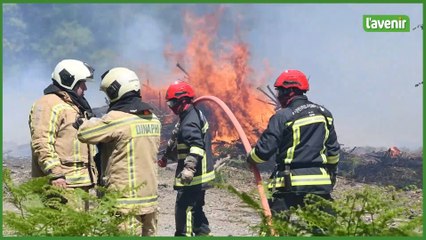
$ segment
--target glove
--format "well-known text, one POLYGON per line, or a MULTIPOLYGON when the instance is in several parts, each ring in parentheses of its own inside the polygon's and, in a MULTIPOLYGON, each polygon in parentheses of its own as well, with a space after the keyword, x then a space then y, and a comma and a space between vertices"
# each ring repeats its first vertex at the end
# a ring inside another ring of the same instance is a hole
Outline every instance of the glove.
POLYGON ((184 166, 187 168, 193 169, 195 171, 196 166, 197 162, 197 158, 191 155, 189 155, 185 158, 184 162, 184 166))
POLYGON ((179 131, 180 126, 180 122, 178 122, 175 126, 173 130, 172 131, 172 136, 174 142, 175 138, 176 140, 177 134, 179 131))
POLYGON ((85 116, 85 119, 89 119, 88 120, 92 118, 93 117, 95 117, 95 114, 93 112, 85 111, 83 115, 85 116))
POLYGON ((160 159, 157 161, 158 166, 162 168, 166 167, 167 165, 167 158, 164 157, 160 159))
POLYGON ((337 174, 338 170, 337 168, 337 164, 331 165, 332 164, 328 165, 327 166, 326 168, 328 172, 329 173, 331 178, 331 182, 333 186, 336 184, 337 178, 337 174))
POLYGON ((81 125, 83 124, 84 120, 84 118, 82 117, 77 117, 76 121, 72 124, 73 127, 78 130, 81 125))
POLYGON ((194 177, 195 170, 191 169, 192 168, 185 167, 180 174, 181 183, 184 184, 189 184, 193 179, 193 175, 194 177))
POLYGON ((182 185, 183 184, 189 184, 192 180, 194 175, 197 162, 197 158, 191 155, 189 155, 185 158, 184 162, 185 166, 180 175, 182 185))

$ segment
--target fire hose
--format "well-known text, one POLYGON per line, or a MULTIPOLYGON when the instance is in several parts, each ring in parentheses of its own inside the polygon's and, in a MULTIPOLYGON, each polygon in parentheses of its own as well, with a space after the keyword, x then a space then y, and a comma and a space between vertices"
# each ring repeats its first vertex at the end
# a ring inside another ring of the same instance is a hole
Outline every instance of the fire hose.
MULTIPOLYGON (((247 154, 251 151, 251 146, 246 135, 241 126, 239 122, 233 113, 229 108, 223 101, 216 97, 212 96, 203 96, 198 98, 194 102, 194 104, 198 104, 198 103, 206 101, 210 101, 215 103, 221 107, 224 111, 233 124, 238 133, 247 154)), ((267 219, 267 223, 272 227, 271 218, 272 214, 268 203, 262 183, 262 179, 259 171, 255 164, 250 164, 250 168, 254 175, 263 210, 264 215, 267 219)))

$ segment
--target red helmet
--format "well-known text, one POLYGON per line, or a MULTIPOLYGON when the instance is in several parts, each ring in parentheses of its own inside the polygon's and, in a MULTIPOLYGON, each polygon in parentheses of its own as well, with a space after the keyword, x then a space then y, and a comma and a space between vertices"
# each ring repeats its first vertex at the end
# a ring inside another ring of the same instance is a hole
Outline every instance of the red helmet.
POLYGON ((174 83, 169 86, 166 92, 166 96, 165 97, 167 101, 171 100, 172 99, 180 99, 184 97, 186 97, 193 98, 195 95, 195 93, 192 87, 187 83, 183 81, 175 81, 174 83))
POLYGON ((290 88, 296 88, 303 91, 308 91, 309 89, 309 82, 304 73, 298 70, 285 70, 276 80, 274 85, 277 89, 277 87, 290 88))

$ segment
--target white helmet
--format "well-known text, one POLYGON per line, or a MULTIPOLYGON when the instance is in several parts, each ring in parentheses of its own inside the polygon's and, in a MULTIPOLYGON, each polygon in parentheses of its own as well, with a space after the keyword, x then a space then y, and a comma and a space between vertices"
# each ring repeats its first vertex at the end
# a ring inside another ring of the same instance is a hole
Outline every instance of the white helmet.
POLYGON ((70 59, 66 59, 59 62, 52 73, 52 80, 59 84, 61 86, 66 89, 71 90, 75 87, 76 83, 80 81, 93 80, 93 75, 94 69, 86 63, 78 60, 70 59))
POLYGON ((140 82, 135 72, 123 67, 117 67, 111 69, 104 73, 101 77, 101 83, 100 90, 106 93, 107 97, 109 98, 110 102, 114 102, 118 100, 125 94, 132 91, 140 91, 140 82))

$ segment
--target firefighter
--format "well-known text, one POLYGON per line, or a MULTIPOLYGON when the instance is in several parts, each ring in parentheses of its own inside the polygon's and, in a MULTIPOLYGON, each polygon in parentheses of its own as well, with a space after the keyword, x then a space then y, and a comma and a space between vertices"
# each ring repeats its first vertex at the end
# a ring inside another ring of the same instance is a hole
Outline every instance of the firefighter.
POLYGON ((100 153, 103 185, 108 189, 119 191, 121 195, 117 202, 119 211, 122 216, 128 214, 129 221, 121 227, 133 235, 156 236, 158 218, 157 155, 160 142, 160 136, 161 124, 150 105, 141 101, 140 88, 140 81, 136 73, 124 67, 117 67, 109 70, 102 75, 100 90, 106 94, 110 102, 107 112, 102 118, 93 118, 82 123, 78 132, 78 138, 83 142, 93 144, 101 143, 102 147, 100 153))
POLYGON ((331 113, 324 107, 308 100, 305 94, 309 89, 309 84, 305 74, 297 70, 285 70, 276 80, 274 85, 277 91, 279 101, 282 107, 270 118, 267 128, 262 134, 255 146, 248 155, 247 161, 251 164, 259 164, 274 158, 276 162, 276 167, 271 176, 268 188, 272 197, 269 202, 273 215, 297 206, 304 206, 303 198, 309 193, 318 195, 327 200, 332 200, 331 193, 336 180, 336 174, 340 148, 334 126, 334 120, 331 113))
POLYGON ((94 69, 86 63, 78 60, 70 59, 64 59, 57 64, 52 74, 52 82, 44 91, 44 95, 33 104, 31 110, 29 117, 29 125, 31 137, 32 163, 32 177, 37 177, 48 176, 52 185, 69 190, 80 188, 86 191, 94 185, 96 178, 96 172, 93 157, 96 153, 96 147, 92 145, 84 144, 77 139, 77 129, 74 127, 76 119, 83 117, 90 118, 92 114, 91 107, 84 97, 84 93, 87 89, 86 85, 86 81, 93 80, 94 69))
POLYGON ((177 152, 177 156, 166 156, 159 160, 159 165, 163 167, 167 166, 167 159, 172 159, 177 157, 178 163, 176 170, 174 184, 174 189, 177 190, 177 195, 175 209, 175 223, 176 227, 175 236, 197 236, 210 235, 209 223, 203 210, 206 190, 210 187, 208 183, 214 179, 215 175, 211 150, 211 140, 208 131, 209 124, 202 112, 193 105, 193 100, 195 93, 193 89, 188 83, 181 81, 176 81, 168 87, 166 94, 166 100, 169 107, 174 113, 179 116, 179 121, 176 126, 172 138, 175 138, 177 152))

